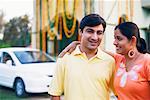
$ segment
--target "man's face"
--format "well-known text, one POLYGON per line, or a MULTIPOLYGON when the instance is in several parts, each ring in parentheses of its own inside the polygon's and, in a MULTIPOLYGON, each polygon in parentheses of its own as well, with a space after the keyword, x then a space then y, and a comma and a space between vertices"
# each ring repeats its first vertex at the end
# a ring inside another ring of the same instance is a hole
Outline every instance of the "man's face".
POLYGON ((103 37, 103 33, 104 29, 101 23, 100 25, 92 27, 86 26, 83 30, 83 32, 81 32, 81 43, 82 47, 86 50, 86 49, 91 50, 96 50, 97 48, 100 44, 103 37))

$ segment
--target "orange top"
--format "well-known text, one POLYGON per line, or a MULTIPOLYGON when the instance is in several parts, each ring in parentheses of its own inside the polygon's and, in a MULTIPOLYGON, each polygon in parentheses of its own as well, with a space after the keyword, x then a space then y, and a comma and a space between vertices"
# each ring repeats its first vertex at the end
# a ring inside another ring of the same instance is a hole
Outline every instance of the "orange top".
POLYGON ((150 55, 145 53, 144 58, 143 58, 138 61, 136 65, 134 65, 130 71, 126 72, 125 67, 125 58, 122 56, 118 54, 117 53, 114 57, 116 61, 117 70, 116 73, 114 82, 114 86, 118 96, 118 100, 150 100, 150 55))

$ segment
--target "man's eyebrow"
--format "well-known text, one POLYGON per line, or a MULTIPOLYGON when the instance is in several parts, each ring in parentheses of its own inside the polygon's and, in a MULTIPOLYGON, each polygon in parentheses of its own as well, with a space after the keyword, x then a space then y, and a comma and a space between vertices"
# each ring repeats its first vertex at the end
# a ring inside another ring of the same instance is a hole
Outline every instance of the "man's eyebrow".
POLYGON ((104 32, 102 30, 98 30, 97 32, 104 32))
MULTIPOLYGON (((85 30, 89 31, 88 30, 92 31, 96 31, 95 30, 91 28, 88 28, 85 30)), ((101 30, 97 30, 97 32, 104 32, 101 30)))
POLYGON ((95 31, 93 29, 89 28, 85 29, 88 30, 90 30, 95 31))

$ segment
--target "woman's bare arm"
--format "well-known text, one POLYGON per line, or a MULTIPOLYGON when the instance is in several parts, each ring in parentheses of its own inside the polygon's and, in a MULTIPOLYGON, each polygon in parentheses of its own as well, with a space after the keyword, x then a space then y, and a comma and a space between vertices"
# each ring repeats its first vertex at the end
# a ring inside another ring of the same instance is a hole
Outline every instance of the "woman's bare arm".
POLYGON ((103 51, 113 57, 114 57, 115 54, 109 51, 103 50, 103 51))
POLYGON ((68 45, 59 55, 58 57, 62 58, 60 57, 62 57, 67 53, 72 53, 75 49, 78 44, 80 44, 80 41, 74 41, 68 45))
POLYGON ((105 52, 113 57, 114 57, 114 53, 106 51, 105 52))

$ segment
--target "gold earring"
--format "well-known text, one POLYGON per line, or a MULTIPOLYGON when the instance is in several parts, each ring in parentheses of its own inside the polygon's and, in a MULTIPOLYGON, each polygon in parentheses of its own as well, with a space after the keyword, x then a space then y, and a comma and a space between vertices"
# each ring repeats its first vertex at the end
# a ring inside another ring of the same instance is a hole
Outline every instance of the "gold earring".
POLYGON ((133 58, 135 55, 135 53, 133 49, 129 50, 128 54, 129 58, 133 58))

